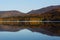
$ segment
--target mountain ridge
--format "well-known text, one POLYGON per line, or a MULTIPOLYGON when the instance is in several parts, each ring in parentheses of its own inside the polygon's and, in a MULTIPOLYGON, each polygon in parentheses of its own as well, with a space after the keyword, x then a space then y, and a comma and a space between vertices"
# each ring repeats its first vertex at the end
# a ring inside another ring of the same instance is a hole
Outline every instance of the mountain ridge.
POLYGON ((34 14, 32 13, 36 14, 37 13, 38 14, 47 12, 54 9, 60 9, 60 5, 56 5, 54 6, 50 6, 39 9, 35 10, 31 10, 31 11, 27 13, 29 14, 34 14))
POLYGON ((39 15, 40 14, 45 13, 52 10, 59 9, 60 11, 60 5, 56 5, 54 6, 50 6, 39 9, 35 10, 31 10, 30 12, 26 13, 21 12, 16 10, 4 11, 0 11, 0 17, 4 17, 17 16, 23 16, 33 14, 34 15, 35 14, 39 15))

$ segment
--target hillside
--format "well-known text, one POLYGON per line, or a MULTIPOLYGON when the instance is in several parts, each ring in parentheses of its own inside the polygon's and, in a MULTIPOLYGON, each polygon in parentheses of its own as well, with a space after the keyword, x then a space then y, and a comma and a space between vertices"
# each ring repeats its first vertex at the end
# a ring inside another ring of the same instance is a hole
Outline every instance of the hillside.
POLYGON ((39 9, 35 10, 31 10, 31 11, 27 13, 29 14, 39 14, 47 12, 54 9, 60 9, 60 5, 55 5, 57 6, 50 6, 39 9))
POLYGON ((23 16, 27 14, 14 10, 10 10, 12 11, 0 11, 0 17, 6 17, 17 16, 23 16))

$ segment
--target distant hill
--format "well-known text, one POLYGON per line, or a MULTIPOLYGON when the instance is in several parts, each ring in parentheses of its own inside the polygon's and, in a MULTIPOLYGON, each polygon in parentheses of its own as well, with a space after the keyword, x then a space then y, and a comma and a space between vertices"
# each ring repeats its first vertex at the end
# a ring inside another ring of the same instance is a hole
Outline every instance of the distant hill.
POLYGON ((60 9, 60 5, 55 5, 57 6, 50 6, 43 8, 35 10, 31 10, 31 11, 27 13, 29 14, 39 14, 43 13, 56 9, 60 9))
POLYGON ((4 11, 0 11, 0 17, 4 17, 17 16, 21 16, 28 15, 28 16, 32 14, 33 15, 41 15, 41 14, 45 15, 46 12, 51 12, 53 10, 58 11, 56 10, 60 11, 60 5, 55 5, 57 6, 51 6, 39 9, 35 10, 31 10, 31 11, 27 13, 23 13, 16 10, 4 11))
POLYGON ((52 21, 56 20, 54 21, 60 21, 60 5, 56 5, 58 6, 51 6, 40 9, 36 10, 33 10, 27 13, 28 15, 33 16, 37 16, 43 18, 44 21, 48 21, 46 20, 50 21, 48 20, 52 21))
POLYGON ((23 16, 27 14, 14 10, 10 10, 12 11, 0 11, 0 17, 6 17, 17 16, 23 16))

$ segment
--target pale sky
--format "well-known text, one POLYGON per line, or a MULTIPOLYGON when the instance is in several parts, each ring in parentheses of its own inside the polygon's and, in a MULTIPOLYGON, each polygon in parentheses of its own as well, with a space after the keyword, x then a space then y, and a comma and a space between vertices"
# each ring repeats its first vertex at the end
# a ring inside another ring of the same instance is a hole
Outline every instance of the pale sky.
POLYGON ((12 10, 16 10, 26 13, 32 10, 41 9, 41 8, 53 5, 60 5, 60 0, 0 0, 0 11, 5 11, 12 10))

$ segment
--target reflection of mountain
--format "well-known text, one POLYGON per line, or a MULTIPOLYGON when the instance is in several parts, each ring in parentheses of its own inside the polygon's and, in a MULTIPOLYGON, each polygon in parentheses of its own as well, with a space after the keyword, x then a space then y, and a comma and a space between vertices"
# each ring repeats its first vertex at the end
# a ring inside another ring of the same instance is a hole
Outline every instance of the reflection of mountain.
POLYGON ((36 28, 27 28, 33 32, 42 33, 42 34, 50 35, 50 36, 60 36, 60 31, 56 31, 51 29, 50 30, 47 30, 48 28, 47 29, 39 28, 39 27, 36 27, 36 28), (50 30, 51 30, 51 31, 50 30))
POLYGON ((13 26, 10 26, 0 25, 0 31, 18 31, 19 29, 19 27, 15 26, 11 27, 13 26))
MULTIPOLYGON (((45 34, 53 36, 60 36, 60 30, 59 32, 51 29, 51 31, 46 29, 41 28, 37 26, 38 27, 29 26, 31 27, 27 26, 14 26, 4 25, 0 25, 0 31, 4 31, 15 32, 25 29, 27 29, 33 32, 36 32, 45 34), (55 32, 54 33, 54 31, 55 31, 55 32)), ((51 27, 52 27, 52 26, 51 25, 51 27)))

